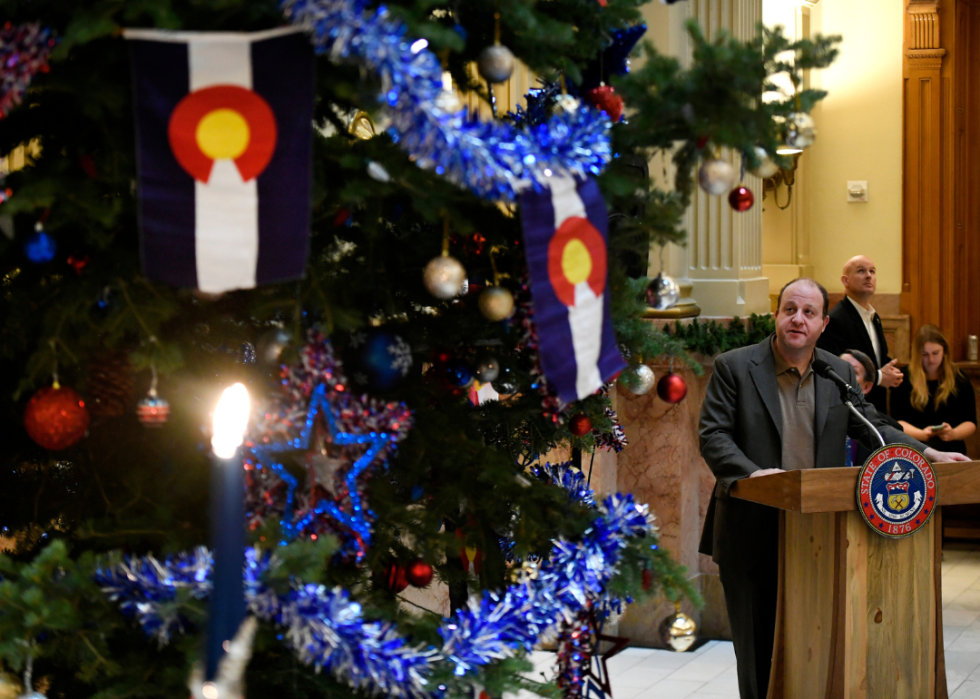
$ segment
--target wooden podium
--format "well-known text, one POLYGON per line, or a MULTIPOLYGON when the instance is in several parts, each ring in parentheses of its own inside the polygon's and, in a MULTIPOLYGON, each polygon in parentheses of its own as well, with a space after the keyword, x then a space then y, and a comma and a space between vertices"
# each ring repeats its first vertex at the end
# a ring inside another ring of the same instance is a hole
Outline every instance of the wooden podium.
POLYGON ((780 548, 777 617, 769 699, 948 699, 943 648, 941 579, 942 505, 980 503, 980 462, 936 463, 938 507, 929 523, 910 537, 889 540, 871 530, 857 510, 855 495, 859 468, 845 468, 793 471, 735 482, 730 495, 780 509, 780 548))

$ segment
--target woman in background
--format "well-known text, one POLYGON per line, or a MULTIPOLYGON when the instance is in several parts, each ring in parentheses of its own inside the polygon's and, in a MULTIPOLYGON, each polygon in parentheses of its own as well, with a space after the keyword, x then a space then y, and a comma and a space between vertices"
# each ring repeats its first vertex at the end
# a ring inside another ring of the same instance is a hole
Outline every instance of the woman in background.
POLYGON ((905 371, 905 380, 891 393, 891 413, 901 424, 906 433, 937 450, 966 453, 965 439, 976 431, 976 404, 972 383, 952 362, 947 341, 940 330, 935 325, 924 325, 917 333, 913 341, 912 361, 905 371))

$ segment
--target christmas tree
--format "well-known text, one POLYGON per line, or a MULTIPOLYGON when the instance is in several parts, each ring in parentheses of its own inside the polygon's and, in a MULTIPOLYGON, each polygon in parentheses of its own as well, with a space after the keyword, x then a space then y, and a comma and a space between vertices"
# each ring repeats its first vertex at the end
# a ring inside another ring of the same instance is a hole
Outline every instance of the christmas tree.
POLYGON ((690 30, 695 50, 689 69, 644 45, 642 68, 628 73, 626 59, 643 33, 640 0, 456 1, 270 0, 2 0, 0 154, 19 153, 25 164, 6 176, 0 196, 4 445, 0 473, 0 658, 8 685, 25 679, 49 697, 137 697, 222 696, 250 695, 498 696, 523 687, 547 695, 557 689, 522 677, 528 651, 543 638, 559 635, 558 691, 578 695, 589 660, 588 634, 629 600, 657 594, 697 597, 668 553, 658 547, 653 515, 627 494, 595 496, 586 474, 548 455, 625 447, 609 395, 622 368, 626 387, 643 392, 642 359, 666 354, 691 363, 681 339, 658 332, 645 320, 648 247, 683 241, 682 220, 697 180, 739 208, 751 200, 717 152, 740 153, 744 169, 785 166, 776 148, 807 139, 808 112, 822 92, 778 93, 771 77, 826 66, 835 54, 833 38, 790 43, 775 29, 746 44, 690 30), (245 385, 252 408, 243 445, 212 446, 210 415, 226 386, 245 385), (507 79, 517 60, 541 80, 520 108, 504 113, 491 84, 507 79), (433 581, 448 586, 451 610, 416 610, 400 593, 433 581), (218 237, 203 245, 205 231, 239 231, 241 220, 254 228, 253 257, 218 237), (657 153, 673 159, 670 182, 650 180, 644 165, 657 153), (199 76, 250 63, 250 85, 199 76), (459 111, 460 93, 491 103, 496 118, 459 111), (154 132, 161 95, 182 79, 166 123, 154 132), (235 44, 245 58, 223 64, 207 51, 235 44), (194 44, 202 35, 146 33, 148 29, 239 34, 194 44), (231 546, 202 547, 247 533, 244 559, 231 546), (245 203, 207 214, 207 199, 245 203), (218 636, 218 617, 235 625, 218 636))

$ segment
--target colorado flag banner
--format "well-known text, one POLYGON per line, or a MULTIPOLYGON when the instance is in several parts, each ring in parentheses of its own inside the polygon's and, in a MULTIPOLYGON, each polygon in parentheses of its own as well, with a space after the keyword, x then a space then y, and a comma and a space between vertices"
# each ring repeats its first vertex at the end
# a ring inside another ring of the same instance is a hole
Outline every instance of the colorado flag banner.
POLYGON ((311 213, 311 168, 313 112, 313 50, 303 30, 291 27, 256 33, 210 33, 127 30, 133 71, 137 140, 142 265, 147 278, 214 293, 301 278, 305 272, 311 213))
POLYGON ((569 402, 583 398, 594 392, 626 366, 616 344, 611 322, 607 286, 607 215, 603 199, 593 178, 578 180, 571 177, 553 177, 548 180, 550 187, 540 191, 528 190, 521 195, 521 212, 542 369, 562 400, 569 402))

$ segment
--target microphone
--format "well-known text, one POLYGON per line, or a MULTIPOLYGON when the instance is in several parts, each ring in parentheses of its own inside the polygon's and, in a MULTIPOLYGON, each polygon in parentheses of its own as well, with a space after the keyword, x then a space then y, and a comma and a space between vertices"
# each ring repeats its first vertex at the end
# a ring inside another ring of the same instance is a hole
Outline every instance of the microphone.
POLYGON ((854 388, 843 378, 837 373, 829 363, 816 357, 812 363, 812 367, 815 373, 836 383, 841 390, 859 397, 863 397, 863 392, 854 388))
POLYGON ((858 398, 863 398, 863 393, 854 388, 834 370, 829 363, 815 357, 811 365, 814 372, 825 378, 829 379, 837 385, 841 392, 841 398, 852 414, 858 418, 878 439, 882 447, 886 445, 885 441, 878 429, 863 415, 854 407, 849 395, 851 394, 858 398))

